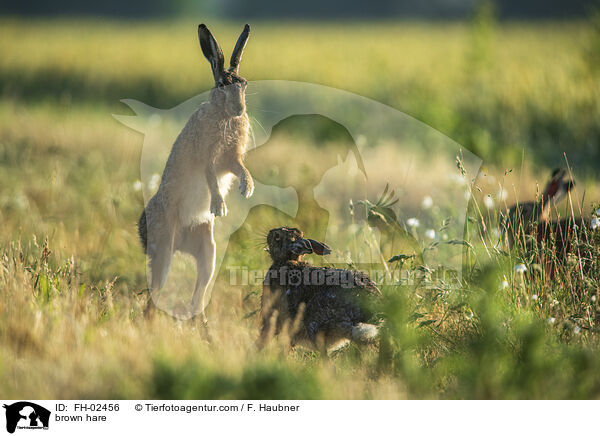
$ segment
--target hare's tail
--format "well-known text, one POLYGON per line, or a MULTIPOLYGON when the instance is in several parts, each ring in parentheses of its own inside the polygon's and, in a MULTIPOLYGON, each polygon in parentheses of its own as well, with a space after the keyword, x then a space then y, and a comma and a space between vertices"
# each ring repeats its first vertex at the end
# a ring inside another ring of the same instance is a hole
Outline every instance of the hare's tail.
POLYGON ((379 334, 379 330, 376 325, 371 324, 363 323, 359 323, 352 327, 351 335, 353 341, 360 343, 368 343, 373 341, 377 338, 379 334))
POLYGON ((142 213, 138 222, 138 232, 142 246, 144 250, 144 253, 147 253, 147 226, 146 213, 145 209, 142 213))

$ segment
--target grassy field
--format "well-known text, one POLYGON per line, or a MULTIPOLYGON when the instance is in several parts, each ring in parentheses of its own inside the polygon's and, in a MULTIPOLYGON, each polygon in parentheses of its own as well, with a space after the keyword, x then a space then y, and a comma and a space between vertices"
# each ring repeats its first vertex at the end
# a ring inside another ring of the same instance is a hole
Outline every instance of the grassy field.
MULTIPOLYGON (((390 105, 434 127, 483 159, 484 165, 473 186, 462 282, 449 290, 422 285, 382 286, 385 297, 381 343, 363 348, 351 345, 324 361, 316 352, 300 348, 289 351, 278 343, 259 353, 256 348, 260 286, 229 286, 226 273, 220 273, 208 311, 210 332, 195 321, 181 322, 163 314, 147 322, 142 315, 146 283, 145 261, 134 226, 144 205, 137 185, 143 136, 115 121, 111 113, 132 114, 119 100, 128 97, 165 110, 209 88, 212 80, 197 43, 195 22, 129 22, 0 20, 0 337, 0 396, 4 398, 266 398, 380 399, 397 398, 600 398, 600 234, 590 235, 590 273, 581 274, 577 252, 559 274, 551 277, 539 269, 535 252, 504 250, 494 245, 499 211, 516 199, 533 199, 553 167, 565 165, 565 152, 577 183, 571 199, 559 211, 589 216, 600 204, 600 71, 598 22, 498 23, 483 13, 468 23, 255 23, 240 71, 250 80, 281 79, 316 83, 350 91, 390 105), (486 195, 496 196, 500 187, 507 195, 486 208, 486 195), (521 262, 528 267, 524 275, 514 270, 521 262)), ((231 263, 267 269, 268 257, 256 246, 264 229, 249 221, 227 249, 231 263)), ((279 137, 282 149, 304 147, 307 153, 315 153, 330 131, 304 132, 292 129, 279 137)), ((214 23, 211 27, 224 48, 232 46, 241 26, 237 23, 214 23)), ((255 221, 277 225, 288 224, 266 210, 255 216, 255 221)), ((293 221, 309 232, 320 231, 309 213, 293 221)), ((424 192, 410 200, 419 204, 424 192)), ((268 159, 276 162, 283 150, 268 159)))

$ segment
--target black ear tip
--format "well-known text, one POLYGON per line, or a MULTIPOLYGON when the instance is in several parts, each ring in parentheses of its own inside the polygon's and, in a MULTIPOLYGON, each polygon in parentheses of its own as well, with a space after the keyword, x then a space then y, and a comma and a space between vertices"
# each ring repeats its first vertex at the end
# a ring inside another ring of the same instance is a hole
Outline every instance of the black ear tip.
POLYGON ((199 23, 198 29, 205 29, 206 27, 206 25, 202 23, 200 25, 199 23))
POLYGON ((245 24, 244 29, 245 31, 249 31, 250 29, 250 28, 249 24, 245 24))

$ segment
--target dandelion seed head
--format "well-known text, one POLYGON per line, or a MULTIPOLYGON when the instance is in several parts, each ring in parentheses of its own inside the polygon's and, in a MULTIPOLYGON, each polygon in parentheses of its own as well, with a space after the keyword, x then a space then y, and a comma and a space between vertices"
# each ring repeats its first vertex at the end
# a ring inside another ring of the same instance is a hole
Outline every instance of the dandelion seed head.
POLYGON ((409 227, 419 227, 420 223, 418 219, 413 217, 414 218, 409 218, 406 222, 409 227))
POLYGON ((149 183, 148 181, 148 186, 151 191, 154 191, 159 188, 158 187, 160 183, 161 179, 161 177, 159 174, 155 173, 150 177, 149 183))
POLYGON ((133 184, 133 187, 134 191, 141 191, 143 186, 142 182, 140 180, 136 180, 133 184))
POLYGON ((431 229, 427 229, 425 233, 425 237, 432 240, 435 239, 436 233, 435 235, 435 230, 431 229))
POLYGON ((427 196, 424 197, 422 203, 422 207, 423 209, 427 209, 431 208, 433 204, 433 200, 432 197, 427 195, 427 196))

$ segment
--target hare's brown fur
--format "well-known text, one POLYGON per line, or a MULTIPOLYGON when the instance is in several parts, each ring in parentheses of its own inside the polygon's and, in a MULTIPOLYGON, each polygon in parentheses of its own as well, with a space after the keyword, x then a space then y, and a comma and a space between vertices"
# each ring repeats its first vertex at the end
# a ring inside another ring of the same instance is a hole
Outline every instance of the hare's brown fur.
POLYGON ((509 208, 507 216, 503 224, 503 230, 508 242, 509 247, 513 247, 517 241, 522 241, 535 233, 539 224, 548 222, 550 214, 551 204, 555 204, 563 198, 570 190, 575 185, 572 181, 565 179, 565 171, 561 169, 554 170, 550 179, 546 185, 541 197, 536 201, 521 202, 513 205, 509 208))
POLYGON ((304 261, 304 254, 328 254, 330 250, 326 245, 311 239, 305 239, 301 231, 291 227, 282 227, 270 230, 267 238, 268 250, 273 262, 265 279, 261 301, 261 332, 259 344, 263 345, 269 338, 287 329, 292 344, 303 342, 316 346, 324 353, 327 347, 348 339, 360 342, 370 341, 376 336, 377 326, 367 323, 372 316, 370 304, 381 297, 381 293, 373 281, 365 274, 359 271, 314 266, 304 261))
POLYGON ((537 261, 544 265, 547 270, 553 271, 555 267, 566 262, 575 241, 588 242, 588 234, 591 230, 591 220, 587 220, 579 216, 570 216, 564 219, 554 220, 549 219, 550 206, 565 196, 576 184, 569 178, 564 170, 558 169, 553 172, 552 176, 545 189, 542 198, 537 202, 527 202, 512 206, 509 211, 507 229, 510 247, 516 245, 516 241, 524 241, 527 246, 532 243, 541 256, 537 261))
POLYGON ((223 66, 223 55, 212 35, 204 25, 200 25, 198 31, 203 52, 211 64, 216 85, 211 92, 209 101, 204 103, 194 112, 177 138, 166 163, 158 191, 150 200, 140 218, 138 228, 144 249, 149 257, 152 276, 150 282, 151 293, 157 291, 164 285, 173 253, 178 250, 192 254, 196 258, 198 274, 191 307, 192 315, 201 303, 201 313, 204 318, 204 294, 214 272, 215 246, 213 235, 213 217, 227 214, 224 200, 234 176, 240 179, 240 191, 245 198, 253 194, 253 181, 242 160, 248 143, 249 120, 245 108, 245 93, 246 81, 236 73, 249 30, 247 24, 239 39, 231 59, 231 67, 226 71, 223 66))

